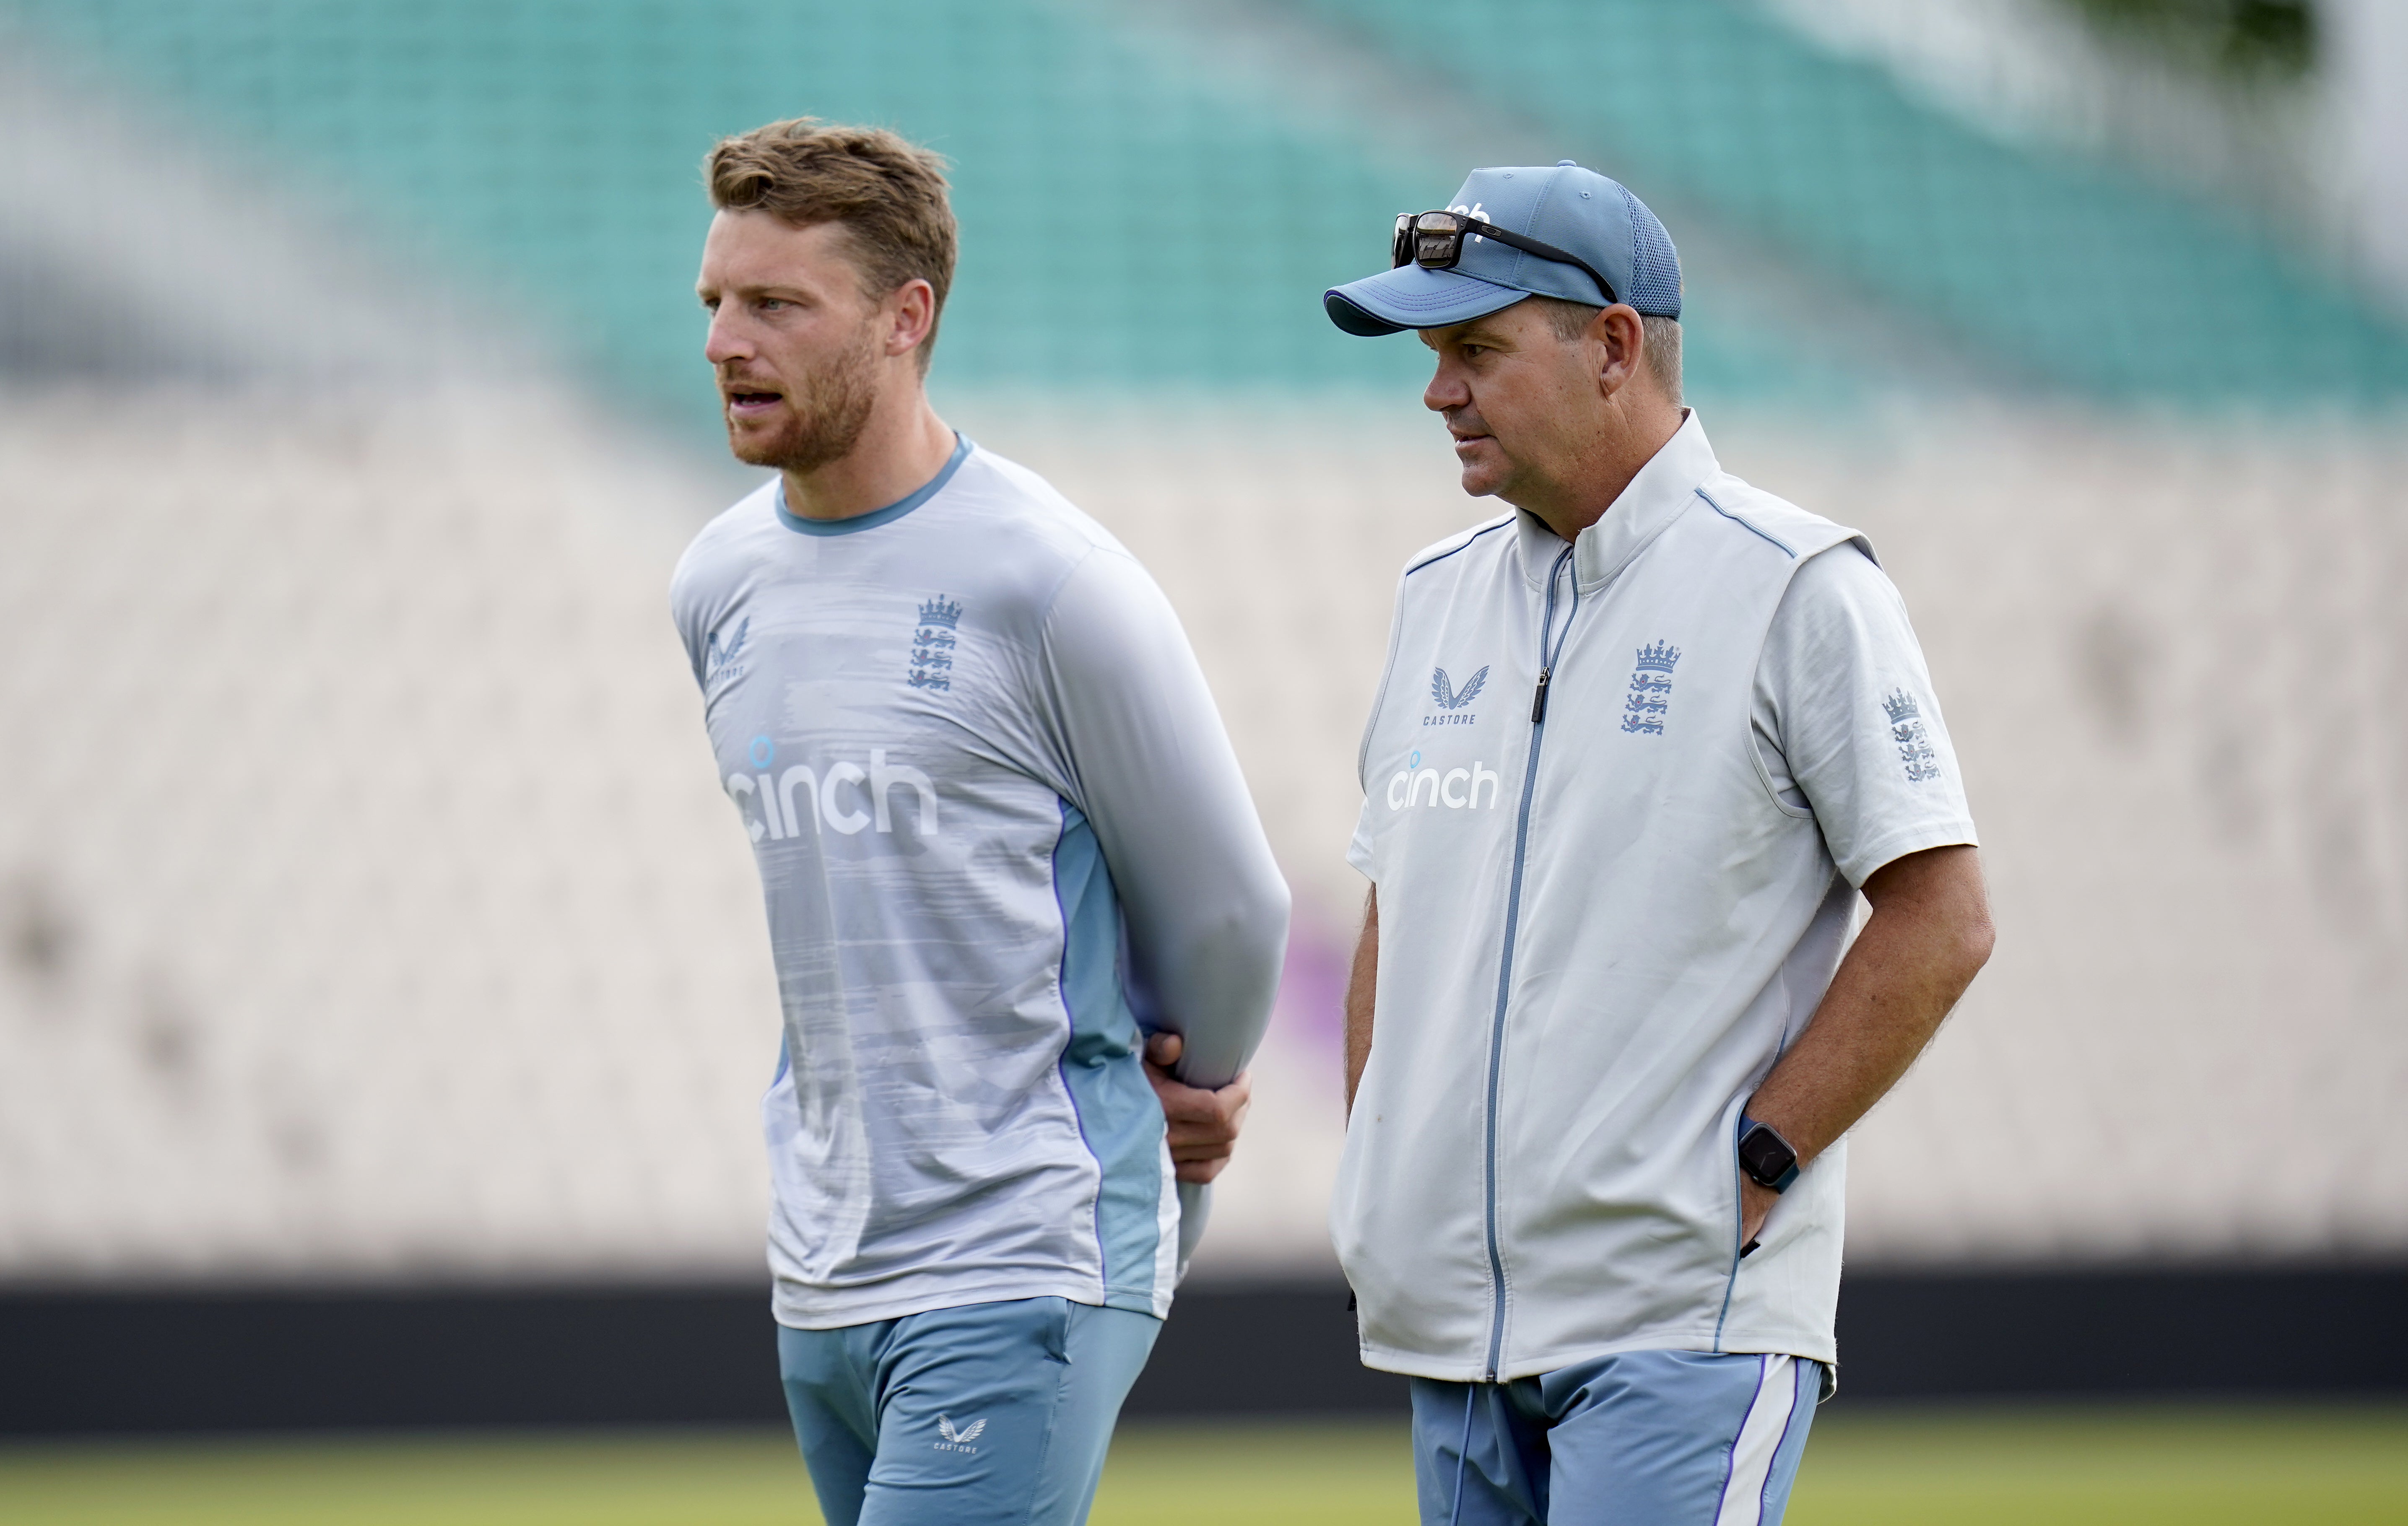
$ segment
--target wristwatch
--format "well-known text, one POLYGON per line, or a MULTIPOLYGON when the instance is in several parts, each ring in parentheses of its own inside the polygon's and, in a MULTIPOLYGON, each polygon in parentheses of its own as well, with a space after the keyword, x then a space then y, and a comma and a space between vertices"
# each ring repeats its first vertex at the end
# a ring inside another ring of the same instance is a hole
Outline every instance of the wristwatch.
POLYGON ((1799 1175, 1798 1152, 1777 1131, 1763 1123, 1742 1117, 1737 1149, 1739 1164, 1750 1178, 1777 1194, 1784 1192, 1799 1175))

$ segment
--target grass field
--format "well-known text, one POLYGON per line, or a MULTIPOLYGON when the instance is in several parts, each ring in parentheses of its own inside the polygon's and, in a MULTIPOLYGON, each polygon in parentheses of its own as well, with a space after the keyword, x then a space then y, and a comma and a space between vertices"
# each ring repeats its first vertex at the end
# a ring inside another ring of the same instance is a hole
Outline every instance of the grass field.
MULTIPOLYGON (((0 1448, 0 1519, 12 1526, 290 1526, 325 1521, 380 1526, 804 1526, 818 1519, 801 1467, 784 1435, 766 1431, 321 1440, 22 1444, 0 1448)), ((1913 1415, 1870 1407, 1828 1411, 1818 1423, 1789 1517, 1790 1526, 2092 1526, 2408 1523, 2408 1407, 1942 1409, 1913 1415)), ((1277 1425, 1130 1425, 1118 1440, 1093 1519, 1099 1526, 1340 1526, 1412 1521, 1412 1494, 1404 1436, 1399 1426, 1314 1421, 1277 1425)))

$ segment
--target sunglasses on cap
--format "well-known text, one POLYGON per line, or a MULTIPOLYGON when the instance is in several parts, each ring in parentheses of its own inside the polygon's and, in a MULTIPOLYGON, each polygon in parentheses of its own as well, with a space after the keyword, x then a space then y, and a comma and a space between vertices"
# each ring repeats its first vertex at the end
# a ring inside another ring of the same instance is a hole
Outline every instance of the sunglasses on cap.
POLYGON ((1570 264, 1590 276, 1610 305, 1620 300, 1612 285, 1595 269, 1570 252, 1465 215, 1445 211, 1429 211, 1419 214, 1398 214, 1392 242, 1392 269, 1411 263, 1433 270, 1452 269, 1458 264, 1467 236, 1484 237, 1550 261, 1570 264))

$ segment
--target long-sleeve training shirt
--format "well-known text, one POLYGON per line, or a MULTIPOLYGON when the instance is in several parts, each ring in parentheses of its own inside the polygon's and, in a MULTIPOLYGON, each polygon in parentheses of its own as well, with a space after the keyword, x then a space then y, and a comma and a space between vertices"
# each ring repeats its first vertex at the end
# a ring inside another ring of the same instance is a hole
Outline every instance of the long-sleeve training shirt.
POLYGON ((1163 1315, 1203 1217, 1202 1191, 1174 1184, 1163 1115, 1140 1063, 1147 1031, 1183 1034, 1182 1079, 1223 1085, 1246 1062, 1268 1022, 1283 952, 1288 900, 1226 734, 1178 620, 1154 581, 1116 541, 1032 472, 964 441, 937 478, 898 504, 840 522, 795 518, 772 481, 712 521, 690 547, 672 581, 672 608, 699 684, 720 777, 752 843, 764 890, 785 1026, 783 1056, 762 1107, 775 1189, 769 1236, 777 1319, 795 1328, 834 1328, 965 1304, 1047 1296, 1163 1315))

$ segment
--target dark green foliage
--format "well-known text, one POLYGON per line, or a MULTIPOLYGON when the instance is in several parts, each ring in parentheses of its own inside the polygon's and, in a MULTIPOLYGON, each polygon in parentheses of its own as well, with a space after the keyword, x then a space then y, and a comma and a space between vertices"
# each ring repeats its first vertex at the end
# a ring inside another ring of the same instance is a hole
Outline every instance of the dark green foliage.
POLYGON ((2308 0, 2057 0, 2079 13, 2102 34, 2148 48, 2183 65, 2245 81, 2297 78, 2315 68, 2318 37, 2315 9, 2308 0))

